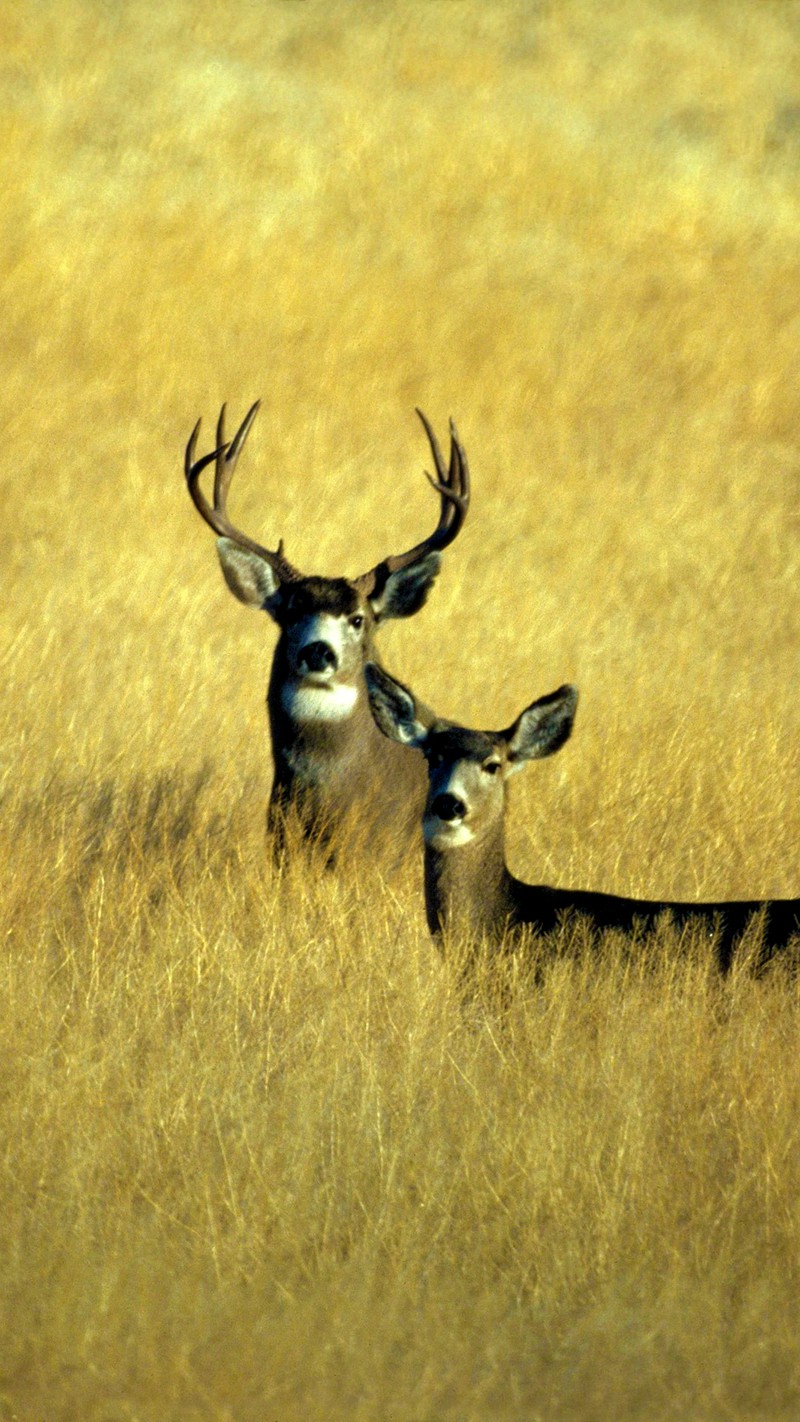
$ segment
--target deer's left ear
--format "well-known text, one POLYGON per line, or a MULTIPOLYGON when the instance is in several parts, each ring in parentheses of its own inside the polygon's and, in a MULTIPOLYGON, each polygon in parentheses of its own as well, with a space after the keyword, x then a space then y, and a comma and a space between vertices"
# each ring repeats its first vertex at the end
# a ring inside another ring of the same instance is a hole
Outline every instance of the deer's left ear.
POLYGON ((431 587, 441 567, 441 554, 435 551, 429 553, 417 562, 388 574, 380 589, 368 597, 377 623, 391 618, 404 618, 413 615, 424 605, 431 587))
POLYGON ((524 710, 516 722, 502 734, 508 748, 508 765, 510 772, 519 769, 527 760, 546 757, 558 751, 568 739, 573 727, 578 697, 577 688, 566 684, 553 693, 536 701, 524 710))

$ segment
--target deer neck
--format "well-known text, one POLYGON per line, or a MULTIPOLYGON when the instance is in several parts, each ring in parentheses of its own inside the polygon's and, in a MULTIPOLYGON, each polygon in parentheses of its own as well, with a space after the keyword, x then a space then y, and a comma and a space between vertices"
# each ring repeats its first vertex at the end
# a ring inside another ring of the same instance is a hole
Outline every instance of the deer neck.
MULTIPOLYGON (((272 799, 305 805, 304 815, 340 818, 352 807, 374 804, 375 814, 404 826, 418 824, 424 798, 427 778, 421 758, 409 748, 388 741, 377 728, 371 713, 363 674, 352 685, 354 694, 338 715, 295 715, 296 699, 285 696, 285 679, 274 666, 267 700, 274 766, 272 799)), ((303 713, 310 707, 299 703, 303 713)), ((329 709, 323 700, 322 711, 329 709)))
POLYGON ((425 896, 429 929, 436 938, 443 932, 462 929, 473 935, 499 938, 516 915, 514 881, 505 863, 502 822, 483 836, 457 848, 441 850, 425 844, 425 896))
POLYGON ((295 774, 302 774, 303 765, 310 771, 313 764, 323 766, 333 761, 345 764, 367 737, 371 740, 372 722, 363 676, 354 682, 341 683, 328 687, 293 682, 275 664, 269 687, 267 705, 276 767, 283 767, 295 774))

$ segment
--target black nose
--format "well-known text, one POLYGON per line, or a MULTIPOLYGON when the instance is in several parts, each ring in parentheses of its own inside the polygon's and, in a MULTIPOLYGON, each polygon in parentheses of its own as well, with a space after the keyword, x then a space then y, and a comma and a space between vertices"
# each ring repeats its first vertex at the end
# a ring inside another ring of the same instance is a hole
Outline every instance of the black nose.
POLYGON ((331 668, 335 669, 337 664, 336 655, 332 647, 323 641, 316 641, 308 644, 302 648, 298 661, 299 669, 311 672, 321 672, 331 668))
POLYGON ((435 796, 431 805, 431 812, 443 821, 450 822, 464 818, 466 814, 466 806, 462 800, 449 793, 443 793, 435 796))

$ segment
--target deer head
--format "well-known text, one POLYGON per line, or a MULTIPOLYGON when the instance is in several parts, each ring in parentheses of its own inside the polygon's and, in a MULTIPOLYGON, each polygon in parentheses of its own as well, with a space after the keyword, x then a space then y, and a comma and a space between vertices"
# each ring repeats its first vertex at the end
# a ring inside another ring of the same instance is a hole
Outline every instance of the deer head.
POLYGON ((501 831, 507 779, 528 761, 553 755, 571 735, 577 704, 577 690, 568 684, 530 704, 510 727, 500 731, 475 731, 442 719, 416 699, 412 692, 374 663, 366 665, 365 674, 371 709, 379 729, 389 738, 420 750, 426 758, 429 784, 423 822, 425 843, 440 852, 455 849, 501 831))
POLYGON ((417 411, 428 435, 437 477, 427 476, 440 498, 440 518, 431 535, 404 553, 389 555, 365 573, 352 578, 327 578, 304 575, 285 557, 282 540, 270 551, 233 525, 227 511, 227 498, 235 467, 260 405, 254 403, 231 442, 225 438, 225 406, 219 414, 215 449, 198 459, 194 458, 201 421, 195 427, 186 449, 185 470, 189 492, 200 514, 218 536, 217 548, 225 580, 236 597, 246 605, 269 613, 282 632, 276 654, 283 709, 299 721, 346 714, 356 697, 365 660, 373 654, 372 640, 375 629, 385 619, 411 616, 421 608, 440 567, 442 551, 454 540, 463 525, 469 505, 469 472, 466 456, 452 421, 450 461, 446 467, 435 433, 421 411, 417 411), (208 501, 200 485, 201 472, 214 463, 213 503, 208 501))

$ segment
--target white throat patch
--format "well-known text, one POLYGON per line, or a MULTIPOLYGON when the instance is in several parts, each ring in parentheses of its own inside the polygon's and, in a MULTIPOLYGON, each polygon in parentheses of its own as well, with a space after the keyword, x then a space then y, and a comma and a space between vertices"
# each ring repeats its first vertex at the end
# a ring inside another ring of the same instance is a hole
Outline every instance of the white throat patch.
POLYGON ((474 837, 474 832, 463 820, 453 821, 444 821, 437 816, 425 814, 423 825, 424 842, 432 848, 439 850, 447 850, 462 847, 472 841, 474 837))
POLYGON ((358 698, 358 689, 355 685, 342 684, 331 681, 329 685, 312 683, 308 685, 287 683, 282 687, 281 700, 283 709, 292 721, 299 723, 314 721, 333 721, 343 719, 351 714, 358 698))

